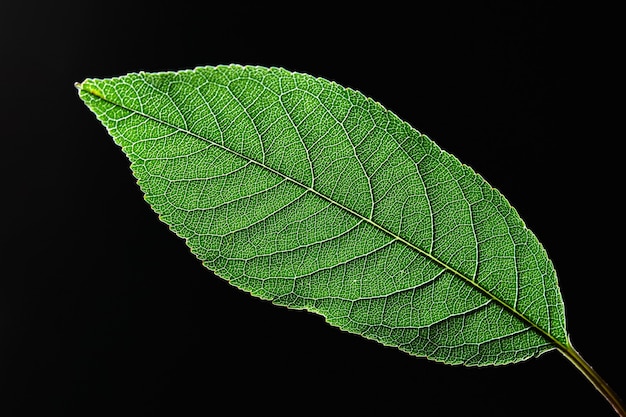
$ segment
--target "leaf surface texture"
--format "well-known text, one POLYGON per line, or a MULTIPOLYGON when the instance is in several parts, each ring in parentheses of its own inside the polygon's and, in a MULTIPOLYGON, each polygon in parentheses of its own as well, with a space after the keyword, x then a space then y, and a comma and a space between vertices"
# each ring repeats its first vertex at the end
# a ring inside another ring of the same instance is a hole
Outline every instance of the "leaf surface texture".
POLYGON ((176 72, 132 73, 118 78, 85 80, 79 87, 80 96, 130 158, 132 170, 149 204, 207 267, 236 287, 279 305, 321 313, 330 324, 413 354, 452 364, 493 365, 522 361, 554 348, 556 344, 568 345, 563 304, 554 269, 542 246, 504 197, 480 176, 374 100, 327 80, 282 69, 231 65, 176 72))

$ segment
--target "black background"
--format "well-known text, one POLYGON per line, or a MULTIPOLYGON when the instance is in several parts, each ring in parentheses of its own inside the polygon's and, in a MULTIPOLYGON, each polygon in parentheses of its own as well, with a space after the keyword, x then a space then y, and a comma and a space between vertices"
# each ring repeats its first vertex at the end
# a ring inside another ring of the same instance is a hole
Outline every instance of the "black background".
POLYGON ((285 415, 366 415, 507 416, 615 415, 606 402, 573 366, 555 351, 514 366, 478 368, 453 367, 416 358, 329 326, 319 316, 277 307, 249 296, 206 271, 181 241, 159 222, 141 196, 122 153, 78 97, 73 83, 88 77, 109 77, 137 71, 162 71, 232 63, 277 66, 330 79, 372 97, 480 173, 511 202, 548 251, 558 273, 573 344, 622 397, 626 396, 624 333, 623 203, 623 95, 617 85, 624 75, 615 68, 623 50, 615 21, 620 12, 595 3, 493 2, 400 6, 387 1, 349 9, 336 3, 282 3, 212 2, 77 3, 2 2, 0 9, 1 178, 2 234, 0 293, 0 414, 5 416, 242 415, 255 413, 285 415))

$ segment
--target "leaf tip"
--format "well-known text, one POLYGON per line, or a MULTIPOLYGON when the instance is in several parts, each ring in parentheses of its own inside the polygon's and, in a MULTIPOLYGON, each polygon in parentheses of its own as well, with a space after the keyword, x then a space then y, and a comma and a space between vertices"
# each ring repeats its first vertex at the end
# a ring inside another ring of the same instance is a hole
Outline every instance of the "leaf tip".
POLYGON ((105 97, 102 91, 94 85, 92 84, 94 83, 89 83, 89 80, 85 80, 85 81, 81 83, 79 82, 75 82, 74 85, 80 93, 81 92, 88 93, 100 98, 104 99, 105 97))

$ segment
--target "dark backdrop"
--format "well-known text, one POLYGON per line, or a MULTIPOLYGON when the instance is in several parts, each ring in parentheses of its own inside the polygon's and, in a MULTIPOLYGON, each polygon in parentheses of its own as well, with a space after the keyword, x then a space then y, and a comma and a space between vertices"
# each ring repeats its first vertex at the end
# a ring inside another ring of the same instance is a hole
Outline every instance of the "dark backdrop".
POLYGON ((614 21, 619 12, 596 5, 529 2, 418 3, 408 8, 384 1, 351 9, 332 3, 203 2, 81 3, 8 1, 0 6, 2 225, 0 296, 0 410, 4 416, 241 415, 256 413, 283 415, 464 415, 499 416, 614 415, 607 403, 572 365, 556 352, 513 366, 480 368, 452 367, 417 358, 326 325, 321 317, 277 307, 249 296, 206 271, 186 247, 149 209, 131 176, 126 158, 78 97, 73 83, 88 77, 109 77, 132 72, 188 69, 196 66, 233 63, 278 66, 330 79, 371 96, 481 174, 506 196, 545 246, 558 271, 572 342, 617 392, 626 397, 625 358, 620 336, 624 331, 623 252, 623 104, 616 65, 623 50, 614 21))

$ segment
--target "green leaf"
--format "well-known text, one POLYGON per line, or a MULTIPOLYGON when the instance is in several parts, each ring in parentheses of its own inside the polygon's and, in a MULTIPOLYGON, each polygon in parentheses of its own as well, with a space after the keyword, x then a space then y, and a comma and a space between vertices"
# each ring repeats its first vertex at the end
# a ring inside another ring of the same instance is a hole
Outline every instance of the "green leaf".
POLYGON ((475 172, 373 100, 326 80, 281 69, 230 65, 164 73, 134 73, 111 79, 88 79, 78 85, 81 97, 125 152, 147 201, 176 234, 182 237, 206 267, 239 288, 279 305, 321 313, 330 324, 415 355, 451 364, 496 365, 521 361, 557 347, 569 347, 563 305, 554 268, 541 244, 502 195, 475 172))
POLYGON ((626 417, 626 406, 608 385, 570 344, 565 325, 564 308, 554 269, 541 244, 502 195, 468 167, 373 100, 326 80, 281 69, 232 65, 162 73, 134 73, 112 79, 88 79, 77 85, 80 96, 126 153, 147 201, 165 223, 184 240, 204 265, 239 288, 279 305, 320 313, 330 324, 415 355, 451 364, 496 365, 518 362, 557 348, 593 385, 620 416, 626 417))

